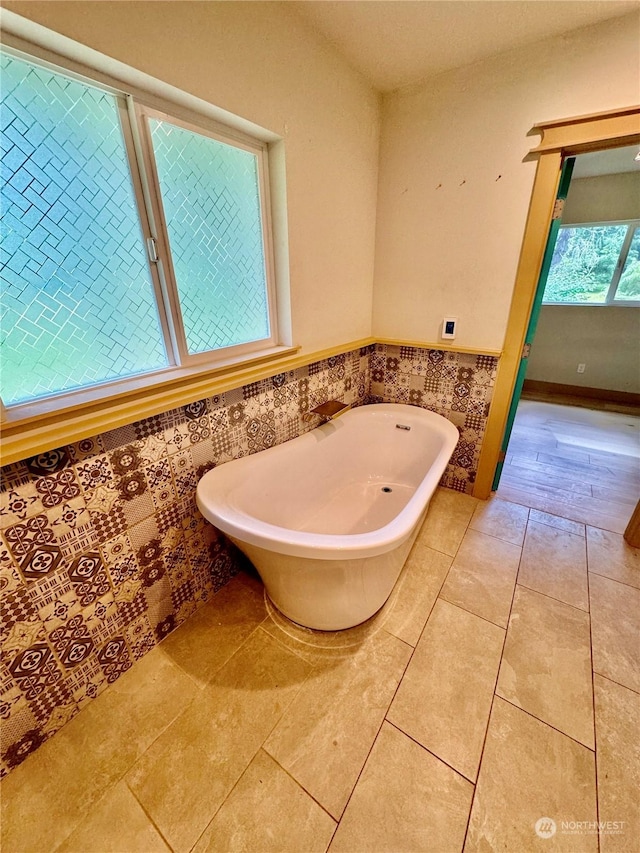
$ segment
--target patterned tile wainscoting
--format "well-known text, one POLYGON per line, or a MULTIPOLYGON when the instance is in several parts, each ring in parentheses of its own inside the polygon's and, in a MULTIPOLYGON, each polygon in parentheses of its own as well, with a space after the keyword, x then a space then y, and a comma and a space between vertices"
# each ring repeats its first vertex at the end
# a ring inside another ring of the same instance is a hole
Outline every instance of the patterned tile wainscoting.
POLYGON ((0 664, 1 774, 5 775, 194 611, 239 570, 240 556, 200 515, 194 502, 197 479, 214 465, 282 443, 318 425, 301 417, 325 399, 340 399, 357 405, 367 401, 370 347, 342 354, 46 453, 2 468, 0 570, 2 660, 0 664))
POLYGON ((407 402, 440 412, 458 425, 462 438, 442 483, 460 491, 471 492, 495 374, 496 358, 384 345, 378 345, 332 357, 34 457, 2 468, 0 570, 2 661, 0 665, 1 775, 5 775, 186 618, 240 570, 241 556, 201 517, 195 505, 195 487, 200 476, 214 465, 279 444, 315 427, 302 417, 309 409, 328 399, 340 399, 357 405, 381 400, 407 402))
POLYGON ((450 463, 440 484, 471 495, 476 476, 480 451, 495 381, 498 361, 497 357, 377 343, 370 359, 371 377, 369 402, 392 402, 407 403, 435 411, 450 420, 459 429, 460 439, 450 463))

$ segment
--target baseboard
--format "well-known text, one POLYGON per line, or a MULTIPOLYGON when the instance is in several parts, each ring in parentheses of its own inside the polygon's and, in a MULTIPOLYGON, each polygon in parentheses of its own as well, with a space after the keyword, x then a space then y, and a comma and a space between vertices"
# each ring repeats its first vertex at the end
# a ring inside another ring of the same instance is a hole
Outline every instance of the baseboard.
POLYGON ((585 398, 620 403, 632 406, 640 406, 640 394, 628 392, 580 386, 526 379, 523 388, 523 394, 539 394, 552 397, 556 396, 585 398))

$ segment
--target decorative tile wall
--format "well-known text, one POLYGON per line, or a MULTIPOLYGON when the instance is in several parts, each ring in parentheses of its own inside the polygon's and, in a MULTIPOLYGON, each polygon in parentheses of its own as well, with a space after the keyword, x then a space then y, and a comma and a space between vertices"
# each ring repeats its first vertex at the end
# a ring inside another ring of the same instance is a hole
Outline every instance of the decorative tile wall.
POLYGON ((312 429, 318 422, 302 419, 305 412, 328 399, 340 399, 357 405, 365 402, 368 390, 370 348, 364 348, 266 379, 4 467, 0 507, 0 608, 2 659, 0 666, 0 774, 5 775, 156 644, 237 573, 243 558, 196 510, 195 487, 200 476, 215 465, 273 446, 312 429))
POLYGON ((368 402, 398 402, 407 403, 434 411, 450 420, 459 430, 460 438, 456 449, 441 481, 442 485, 466 493, 472 493, 477 471, 479 456, 494 385, 498 361, 496 357, 458 353, 439 350, 377 344, 370 360, 371 378, 368 402))
POLYGON ((201 517, 195 505, 195 487, 200 476, 215 465, 273 446, 312 429, 317 423, 303 419, 305 412, 330 398, 357 404, 382 401, 405 402, 435 410, 451 419, 462 437, 442 483, 460 491, 471 492, 498 360, 431 350, 376 345, 347 353, 257 382, 4 467, 0 500, 0 639, 3 657, 0 666, 0 774, 4 776, 185 619, 238 571, 243 557, 201 517))

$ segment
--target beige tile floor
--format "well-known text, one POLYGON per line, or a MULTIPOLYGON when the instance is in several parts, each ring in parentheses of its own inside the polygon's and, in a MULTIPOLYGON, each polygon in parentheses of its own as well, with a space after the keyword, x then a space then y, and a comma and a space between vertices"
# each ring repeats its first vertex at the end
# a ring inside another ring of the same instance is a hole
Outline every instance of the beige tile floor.
POLYGON ((2 789, 2 853, 135 853, 139 851, 261 851, 377 853, 503 851, 637 851, 640 834, 640 659, 640 552, 627 546, 620 535, 494 497, 487 503, 439 489, 392 598, 372 620, 352 630, 325 634, 301 629, 280 616, 266 600, 260 582, 246 575, 239 576, 3 781, 2 789), (534 826, 543 817, 542 835, 555 822, 553 837, 537 836, 534 826))

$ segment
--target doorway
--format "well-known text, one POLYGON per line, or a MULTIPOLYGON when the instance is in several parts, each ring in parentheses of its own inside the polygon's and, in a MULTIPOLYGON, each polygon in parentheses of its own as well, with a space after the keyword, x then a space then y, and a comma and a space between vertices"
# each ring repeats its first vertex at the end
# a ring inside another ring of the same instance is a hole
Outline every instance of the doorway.
POLYGON ((496 493, 497 497, 530 507, 540 513, 556 516, 623 534, 640 494, 640 419, 637 406, 627 412, 592 408, 594 401, 587 398, 574 398, 567 403, 553 398, 541 399, 539 395, 525 393, 518 408, 501 480, 496 493))
POLYGON ((529 357, 520 365, 524 387, 521 401, 516 400, 521 383, 515 384, 513 433, 506 445, 497 496, 622 533, 640 493, 640 247, 640 162, 636 160, 637 146, 625 147, 583 154, 565 164, 566 192, 561 181, 559 195, 567 198, 549 236, 548 262, 543 263, 539 286, 540 308, 534 303, 527 341, 533 345, 529 357))
POLYGON ((628 107, 606 113, 544 123, 535 126, 533 130, 541 134, 542 140, 531 152, 530 157, 537 160, 537 169, 517 273, 502 357, 499 364, 497 379, 482 450, 474 494, 480 498, 487 498, 490 493, 520 362, 527 355, 523 347, 546 245, 560 178, 561 165, 564 159, 573 155, 640 143, 640 108, 628 107))

